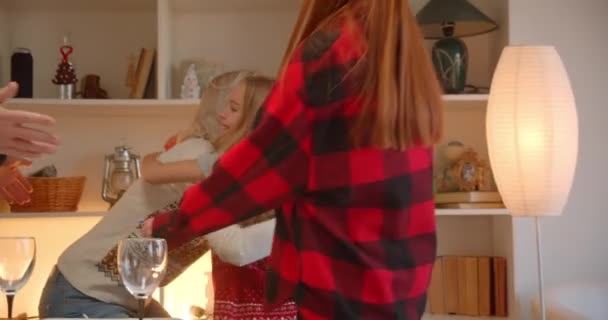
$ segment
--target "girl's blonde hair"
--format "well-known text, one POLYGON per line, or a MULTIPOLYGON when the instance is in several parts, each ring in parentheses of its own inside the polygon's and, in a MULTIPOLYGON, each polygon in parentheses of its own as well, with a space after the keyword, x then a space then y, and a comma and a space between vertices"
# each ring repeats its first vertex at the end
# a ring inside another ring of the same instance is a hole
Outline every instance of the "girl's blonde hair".
POLYGON ((361 68, 351 74, 360 76, 354 81, 362 81, 362 92, 364 93, 363 108, 351 133, 356 144, 366 144, 378 147, 402 150, 415 146, 429 146, 439 141, 443 131, 443 105, 440 87, 430 60, 430 56, 423 45, 423 38, 416 20, 410 9, 409 0, 304 0, 298 18, 283 59, 283 71, 299 44, 317 30, 327 28, 339 20, 345 20, 356 28, 361 27, 365 52, 363 58, 357 66, 361 68))
POLYGON ((185 131, 185 136, 183 140, 190 138, 204 138, 210 141, 214 141, 219 138, 220 130, 220 126, 218 120, 218 112, 225 106, 230 91, 243 79, 248 76, 256 74, 252 71, 246 70, 238 70, 223 73, 212 78, 207 85, 204 90, 200 100, 200 104, 194 119, 190 125, 185 131))
POLYGON ((236 126, 213 140, 215 148, 218 152, 222 153, 237 143, 250 133, 254 127, 256 116, 259 110, 270 91, 274 83, 274 79, 260 75, 250 74, 241 79, 236 85, 241 84, 245 86, 244 98, 242 108, 242 115, 236 126))

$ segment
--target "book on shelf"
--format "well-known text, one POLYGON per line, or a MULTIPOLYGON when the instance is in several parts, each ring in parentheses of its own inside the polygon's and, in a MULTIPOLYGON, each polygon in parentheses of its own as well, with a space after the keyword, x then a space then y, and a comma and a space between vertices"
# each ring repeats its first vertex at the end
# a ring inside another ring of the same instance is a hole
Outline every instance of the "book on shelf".
POLYGON ((432 277, 428 292, 428 312, 432 314, 446 315, 481 316, 490 316, 507 317, 506 259, 502 257, 496 257, 482 256, 478 257, 470 256, 443 256, 436 259, 432 273, 432 277))
POLYGON ((155 55, 153 59, 150 72, 145 86, 143 98, 146 99, 156 99, 158 95, 157 94, 157 83, 156 62, 157 60, 155 55))
POLYGON ((129 93, 129 98, 132 99, 153 98, 155 89, 154 90, 155 76, 156 71, 154 69, 155 61, 155 48, 142 48, 139 57, 134 76, 129 93))

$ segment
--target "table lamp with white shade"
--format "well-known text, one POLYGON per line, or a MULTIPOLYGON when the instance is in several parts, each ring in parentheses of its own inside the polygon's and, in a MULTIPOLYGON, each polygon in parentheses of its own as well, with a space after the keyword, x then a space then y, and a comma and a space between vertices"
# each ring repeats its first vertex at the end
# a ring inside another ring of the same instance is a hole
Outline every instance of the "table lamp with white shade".
POLYGON ((539 217, 561 215, 572 185, 578 152, 578 123, 575 101, 567 73, 559 55, 554 47, 546 46, 509 46, 504 48, 493 78, 488 103, 486 121, 487 140, 490 161, 498 189, 507 208, 513 217, 535 217, 541 318, 545 320, 545 308, 543 294, 542 262, 539 217))

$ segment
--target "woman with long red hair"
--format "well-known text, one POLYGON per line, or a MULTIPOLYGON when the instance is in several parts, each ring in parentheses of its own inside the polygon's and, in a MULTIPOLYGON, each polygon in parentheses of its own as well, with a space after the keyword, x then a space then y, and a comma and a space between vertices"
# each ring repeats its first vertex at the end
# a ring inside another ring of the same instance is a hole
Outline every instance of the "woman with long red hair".
POLYGON ((244 220, 277 207, 275 236, 267 276, 267 298, 269 309, 290 298, 296 301, 300 319, 421 319, 425 307, 426 293, 436 252, 435 218, 432 185, 432 146, 441 138, 443 113, 440 90, 415 19, 406 0, 304 0, 277 82, 264 104, 264 115, 257 129, 226 153, 206 180, 188 190, 178 211, 147 222, 145 227, 149 234, 167 239, 170 246, 176 246, 190 239, 244 220))

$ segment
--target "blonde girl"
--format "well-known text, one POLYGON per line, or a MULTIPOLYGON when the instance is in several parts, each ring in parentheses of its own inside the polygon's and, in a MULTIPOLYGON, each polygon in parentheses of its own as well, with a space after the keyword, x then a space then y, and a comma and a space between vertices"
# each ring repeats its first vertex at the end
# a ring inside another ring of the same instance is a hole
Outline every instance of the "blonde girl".
MULTIPOLYGON (((181 135, 180 142, 170 149, 157 155, 159 161, 167 164, 174 163, 187 163, 193 170, 173 177, 171 173, 157 172, 143 163, 143 179, 136 182, 91 230, 67 248, 61 255, 45 286, 39 305, 39 313, 42 318, 67 318, 74 317, 105 318, 117 318, 134 317, 137 309, 137 301, 120 283, 116 263, 116 246, 121 239, 141 237, 140 228, 141 222, 153 212, 163 208, 179 199, 190 183, 199 180, 208 174, 212 165, 217 159, 222 149, 220 142, 226 140, 224 136, 237 134, 230 132, 222 132, 218 123, 217 111, 226 108, 229 94, 246 78, 254 75, 246 70, 220 75, 210 83, 201 100, 201 106, 194 123, 185 132, 189 135, 181 135), (149 175, 167 179, 167 184, 155 185, 145 182, 149 175)), ((169 317, 166 311, 155 301, 151 299, 146 304, 146 317, 169 317)), ((178 261, 170 264, 171 269, 163 283, 169 282, 186 268, 188 264, 182 264, 178 253, 174 258, 178 261)), ((265 95, 270 88, 271 81, 267 80, 268 84, 260 90, 265 95)), ((202 254, 208 249, 204 246, 200 245, 194 248, 202 254)))

